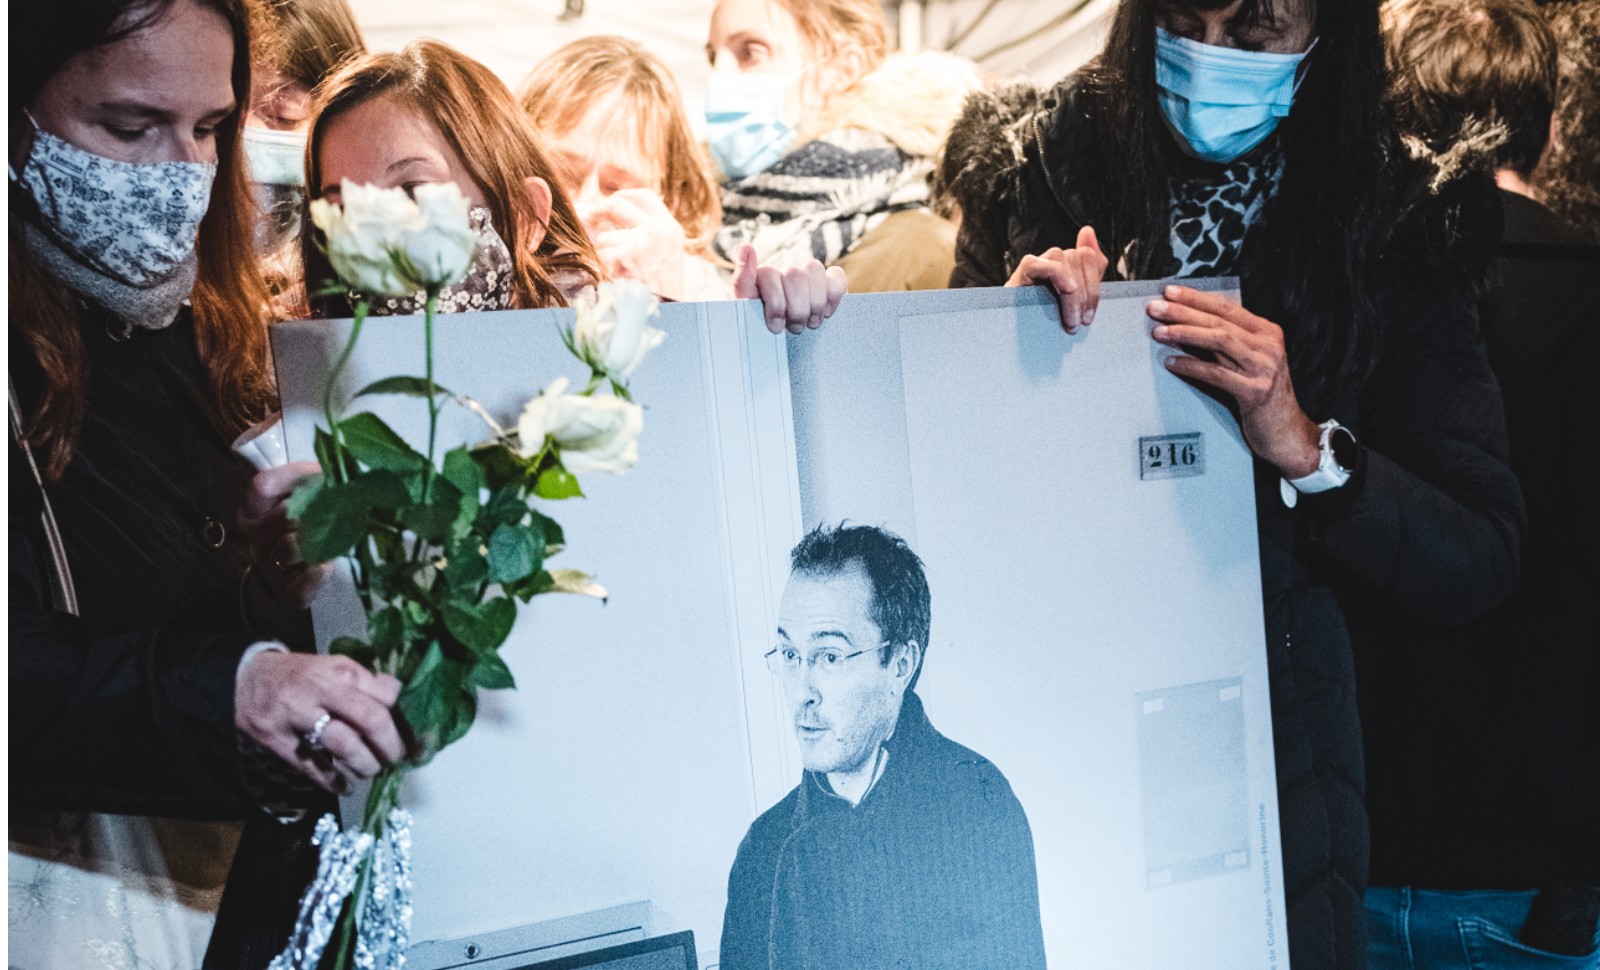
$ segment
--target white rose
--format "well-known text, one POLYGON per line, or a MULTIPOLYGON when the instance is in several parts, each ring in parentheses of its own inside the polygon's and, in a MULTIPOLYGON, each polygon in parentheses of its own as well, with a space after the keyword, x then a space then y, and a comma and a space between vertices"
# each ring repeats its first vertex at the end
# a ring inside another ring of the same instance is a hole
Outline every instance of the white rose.
POLYGON ((313 220, 326 235, 330 263, 341 280, 357 291, 373 295, 408 296, 422 288, 395 256, 404 233, 421 228, 425 220, 416 204, 400 189, 383 189, 346 180, 341 183, 341 203, 335 210, 340 218, 326 226, 317 220, 317 212, 313 210, 313 220))
POLYGON ((638 437, 643 427, 643 409, 636 404, 614 397, 589 397, 567 394, 568 381, 563 377, 554 382, 527 405, 518 422, 520 449, 524 457, 532 457, 541 450, 548 436, 560 449, 563 464, 570 473, 606 472, 620 474, 632 469, 638 462, 638 437))
POLYGON ((340 280, 353 289, 375 295, 399 296, 412 294, 416 288, 411 281, 401 274, 390 254, 390 240, 380 232, 381 224, 374 220, 358 221, 352 218, 353 212, 321 199, 311 202, 310 213, 314 224, 324 233, 329 261, 340 280))
POLYGON ((345 181, 341 183, 341 205, 335 206, 321 199, 311 203, 312 222, 326 235, 328 260, 341 281, 352 289, 369 295, 403 297, 444 286, 461 278, 470 267, 479 239, 470 229, 467 202, 454 184, 419 186, 417 202, 400 189, 384 189, 345 181))
POLYGON ((661 345, 666 336, 664 331, 649 326, 649 321, 659 313, 657 300, 644 285, 631 281, 602 284, 594 304, 577 307, 577 321, 573 329, 574 344, 580 357, 592 367, 620 380, 629 377, 649 353, 661 345))
POLYGON ((471 268, 480 240, 470 223, 470 204, 455 183, 419 185, 415 190, 415 203, 423 217, 423 225, 403 233, 402 246, 411 273, 424 289, 437 289, 461 280, 471 268))

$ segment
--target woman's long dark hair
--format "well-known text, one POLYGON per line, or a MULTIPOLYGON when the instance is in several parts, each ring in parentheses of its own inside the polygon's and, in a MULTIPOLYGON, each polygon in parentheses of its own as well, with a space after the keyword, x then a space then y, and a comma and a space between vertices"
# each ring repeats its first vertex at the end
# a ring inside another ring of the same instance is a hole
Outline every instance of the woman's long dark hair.
MULTIPOLYGON (((275 396, 269 369, 265 310, 268 296, 253 246, 256 209, 239 138, 243 109, 250 97, 250 19, 245 0, 193 0, 225 17, 233 33, 232 89, 239 108, 217 127, 217 176, 197 240, 198 276, 190 296, 198 351, 209 380, 213 422, 228 439, 265 414, 275 396)), ((46 477, 58 480, 72 458, 85 411, 87 391, 85 353, 73 299, 29 254, 24 235, 18 229, 19 214, 35 211, 30 195, 14 183, 10 189, 11 213, 9 267, 12 346, 25 348, 39 374, 38 399, 31 404, 27 430, 29 442, 42 456, 46 477)), ((160 21, 176 0, 50 0, 37 3, 20 3, 10 9, 10 125, 27 125, 23 112, 50 79, 76 55, 116 43, 160 21)))
MULTIPOLYGON (((1284 325, 1297 387, 1313 401, 1331 386, 1360 379, 1375 361, 1378 326, 1376 271, 1392 220, 1390 157, 1392 138, 1383 114, 1384 66, 1377 0, 1302 0, 1315 6, 1316 41, 1290 115, 1278 127, 1286 159, 1281 185, 1245 252, 1245 266, 1264 268, 1256 277, 1274 283, 1272 290, 1245 293, 1251 309, 1284 325)), ((1159 107, 1155 77, 1155 0, 1122 0, 1101 57, 1083 71, 1086 107, 1093 122, 1100 186, 1093 192, 1109 210, 1100 214, 1119 253, 1131 242, 1129 276, 1154 279, 1166 270, 1156 262, 1169 236, 1167 179, 1176 149, 1159 107)), ((1294 0, 1245 0, 1239 16, 1256 17, 1294 0)), ((1226 6, 1232 0, 1174 0, 1179 5, 1208 10, 1226 6)))

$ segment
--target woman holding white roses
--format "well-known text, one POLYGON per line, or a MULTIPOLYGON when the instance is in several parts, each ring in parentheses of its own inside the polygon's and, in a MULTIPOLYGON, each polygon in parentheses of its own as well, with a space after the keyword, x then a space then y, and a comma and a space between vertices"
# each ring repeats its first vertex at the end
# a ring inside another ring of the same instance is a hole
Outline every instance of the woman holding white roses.
POLYGON ((11 512, 9 538, 10 964, 22 966, 87 966, 91 940, 111 941, 98 958, 130 965, 197 966, 238 832, 197 823, 251 818, 235 876, 205 965, 233 967, 264 964, 293 918, 292 842, 306 831, 280 826, 258 808, 266 801, 309 807, 309 784, 297 793, 271 770, 274 759, 242 756, 265 749, 325 787, 336 790, 406 753, 389 710, 398 685, 345 659, 284 651, 284 642, 310 647, 298 601, 313 578, 284 554, 286 524, 273 499, 286 480, 253 481, 228 444, 272 403, 263 311, 268 293, 256 268, 252 201, 240 138, 240 110, 250 97, 248 16, 242 0, 63 0, 12 9, 10 123, 11 512), (146 815, 190 821, 163 841, 146 815))
MULTIPOLYGON (((563 306, 588 296, 603 277, 599 259, 550 158, 510 90, 489 69, 445 44, 423 40, 399 52, 370 53, 347 64, 319 90, 310 133, 308 183, 310 193, 337 204, 346 184, 412 189, 424 184, 455 183, 471 204, 472 224, 484 241, 469 278, 439 294, 441 312, 563 306)), ((757 265, 753 251, 742 252, 735 278, 735 296, 764 300, 768 329, 796 333, 818 327, 836 308, 845 291, 844 272, 817 263, 784 271, 757 265)), ((305 250, 308 284, 333 277, 317 240, 308 237, 305 250)), ((373 314, 417 313, 422 307, 420 295, 375 301, 373 314)), ((319 316, 346 312, 352 300, 335 297, 312 302, 319 316)))

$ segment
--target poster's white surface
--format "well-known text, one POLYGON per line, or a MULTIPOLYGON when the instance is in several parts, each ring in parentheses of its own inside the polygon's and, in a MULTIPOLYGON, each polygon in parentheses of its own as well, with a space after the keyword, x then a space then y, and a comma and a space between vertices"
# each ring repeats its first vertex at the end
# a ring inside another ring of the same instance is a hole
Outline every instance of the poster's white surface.
MULTIPOLYGON (((850 297, 822 331, 787 341, 767 335, 749 303, 667 305, 661 323, 670 337, 633 386, 648 411, 641 466, 623 479, 586 479, 587 499, 552 506, 570 541, 559 565, 593 570, 613 595, 608 605, 546 596, 525 613, 503 650, 520 686, 485 702, 476 728, 411 782, 404 796, 415 815, 416 941, 458 939, 648 900, 650 934, 693 929, 702 967, 715 966, 729 867, 748 824, 795 785, 801 771, 788 714, 760 655, 770 646, 790 548, 807 525, 847 518, 898 530, 926 562, 933 595, 933 631, 920 691, 936 729, 998 764, 1027 812, 1035 842, 1046 948, 1052 966, 1286 967, 1277 825, 1249 457, 1227 411, 1163 371, 1142 309, 1150 287, 1112 285, 1089 333, 1065 338, 1046 297, 1021 290, 850 297), (1204 474, 1141 478, 1141 438, 1200 434, 1204 474)), ((507 419, 554 376, 578 376, 555 331, 570 311, 525 311, 441 319, 437 379, 507 419)), ((347 322, 279 325, 274 337, 291 457, 309 457, 326 369, 348 333, 347 322)), ((385 375, 421 372, 421 320, 373 320, 345 380, 346 392, 385 375)), ((360 627, 346 590, 323 598, 315 611, 320 641, 360 627)), ((426 425, 417 402, 396 398, 373 408, 415 442, 426 425)), ((455 411, 441 433, 442 448, 485 436, 479 418, 455 411)))

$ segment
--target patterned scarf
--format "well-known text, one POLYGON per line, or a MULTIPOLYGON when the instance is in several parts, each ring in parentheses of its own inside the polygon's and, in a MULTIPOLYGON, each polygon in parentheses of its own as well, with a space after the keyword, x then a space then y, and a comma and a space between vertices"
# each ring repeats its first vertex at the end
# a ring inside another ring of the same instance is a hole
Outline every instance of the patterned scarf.
POLYGON ((930 160, 910 156, 880 134, 865 129, 851 128, 835 130, 792 151, 769 169, 723 187, 724 227, 713 236, 712 248, 724 259, 734 261, 742 244, 753 244, 761 262, 783 268, 801 265, 813 258, 830 265, 852 250, 862 237, 896 211, 927 208, 929 199, 927 177, 933 168, 930 160))
POLYGON ((57 244, 48 234, 25 220, 22 224, 25 248, 51 276, 74 292, 110 312, 123 327, 122 331, 112 331, 118 339, 126 339, 128 328, 163 329, 173 322, 192 291, 198 272, 197 256, 194 250, 164 278, 148 286, 136 287, 112 278, 85 264, 57 244))
POLYGON ((1185 170, 1169 178, 1172 259, 1165 275, 1180 278, 1225 276, 1234 270, 1245 237, 1277 189, 1283 170, 1283 154, 1278 139, 1273 137, 1264 149, 1248 153, 1245 157, 1220 166, 1200 162, 1184 165, 1185 170))

